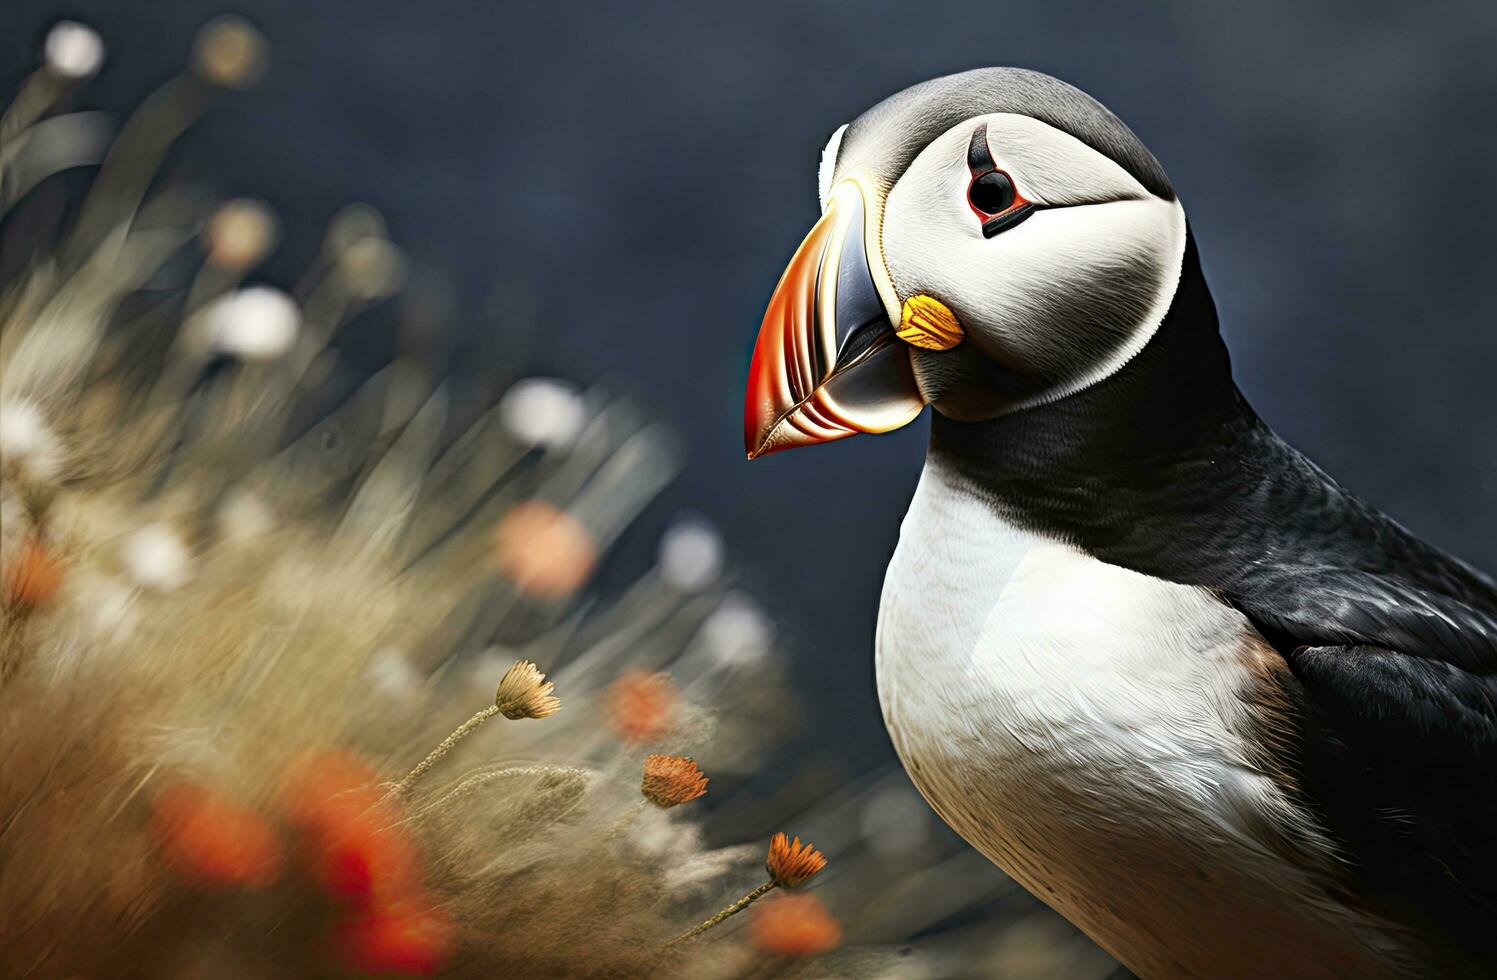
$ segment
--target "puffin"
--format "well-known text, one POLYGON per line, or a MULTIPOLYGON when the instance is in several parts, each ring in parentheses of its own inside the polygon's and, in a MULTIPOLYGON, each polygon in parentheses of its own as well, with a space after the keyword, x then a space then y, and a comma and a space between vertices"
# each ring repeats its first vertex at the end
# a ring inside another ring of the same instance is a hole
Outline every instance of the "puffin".
POLYGON ((820 215, 771 294, 748 369, 744 432, 748 457, 901 427, 932 406, 927 457, 883 582, 874 654, 879 702, 895 752, 931 808, 969 843, 1140 977, 1497 977, 1497 584, 1355 497, 1268 427, 1238 390, 1186 213, 1159 161, 1112 112, 1071 85, 1035 71, 989 67, 922 82, 879 103, 831 135, 819 168, 820 215))

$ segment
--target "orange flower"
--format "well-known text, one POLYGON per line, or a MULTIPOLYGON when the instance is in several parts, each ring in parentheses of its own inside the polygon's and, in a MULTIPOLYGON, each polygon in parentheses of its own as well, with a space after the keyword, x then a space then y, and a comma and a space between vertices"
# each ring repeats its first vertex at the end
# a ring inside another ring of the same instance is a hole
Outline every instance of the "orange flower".
POLYGON ((344 813, 351 810, 362 811, 379 805, 382 795, 377 785, 378 775, 361 757, 345 751, 330 750, 307 753, 292 763, 282 780, 280 801, 290 819, 304 829, 320 834, 342 822, 344 813))
POLYGON ((560 598, 572 594, 586 582, 596 564, 597 546, 593 536, 574 516, 543 500, 534 499, 516 505, 503 515, 493 531, 493 561, 498 572, 511 581, 522 591, 541 598, 560 598))
POLYGON ((270 824, 255 812, 212 793, 197 784, 178 782, 165 787, 155 798, 152 805, 152 827, 160 854, 182 877, 203 885, 260 887, 275 881, 281 867, 280 845, 270 824))
POLYGON ((793 841, 783 833, 776 833, 770 843, 766 864, 766 870, 773 882, 780 887, 793 888, 801 884, 824 868, 827 862, 824 856, 809 843, 802 845, 797 837, 793 841))
POLYGON ((332 938, 336 955, 344 965, 366 974, 431 976, 438 971, 451 954, 454 944, 454 929, 444 913, 419 901, 410 901, 345 919, 335 925, 332 938))
POLYGON ((839 945, 843 932, 838 921, 814 895, 782 895, 755 908, 749 926, 752 941, 761 949, 778 956, 791 957, 813 956, 830 950, 839 945))
POLYGON ((665 755, 649 755, 645 762, 641 791, 648 800, 663 809, 682 804, 705 795, 708 780, 691 758, 665 755))
POLYGON ((675 688, 669 677, 662 673, 651 674, 633 669, 623 674, 616 679, 607 692, 605 708, 609 722, 618 734, 627 742, 641 744, 655 741, 669 732, 674 724, 677 698, 675 688))
POLYGON ((409 893, 419 879, 414 848, 396 824, 400 812, 376 785, 376 775, 360 758, 344 752, 327 752, 310 756, 292 768, 283 788, 282 798, 290 819, 302 832, 313 876, 328 894, 362 909, 409 893))
MULTIPOLYGON (((713 928, 729 918, 741 912, 777 888, 792 888, 801 884, 824 868, 826 859, 809 844, 801 845, 797 837, 793 842, 783 833, 776 833, 770 842, 765 868, 770 879, 701 923, 678 936, 669 943, 669 947, 678 946, 713 928)), ((835 944, 840 935, 835 922, 827 916, 834 930, 830 943, 835 944)), ((787 952, 783 955, 808 955, 821 949, 809 949, 802 953, 787 952)), ((787 939, 786 950, 792 946, 787 939)))
POLYGON ((22 545, 19 553, 5 570, 4 583, 5 602, 10 608, 29 609, 45 605, 54 598, 62 583, 62 566, 58 559, 35 538, 28 538, 22 545))

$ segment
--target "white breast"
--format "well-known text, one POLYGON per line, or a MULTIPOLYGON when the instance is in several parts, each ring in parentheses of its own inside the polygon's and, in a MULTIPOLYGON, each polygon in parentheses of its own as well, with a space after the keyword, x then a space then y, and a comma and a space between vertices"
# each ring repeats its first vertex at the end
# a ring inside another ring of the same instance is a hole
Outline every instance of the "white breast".
MULTIPOLYGON (((1314 879, 1330 850, 1257 760, 1251 703, 1262 704, 1273 656, 1243 616, 1202 589, 1174 584, 1098 561, 1071 545, 1014 527, 934 463, 926 465, 883 588, 877 643, 878 688, 887 726, 912 779, 943 818, 976 847, 1143 975, 1193 975, 1229 951, 1253 918, 1290 916, 1272 927, 1286 937, 1310 920, 1345 915, 1314 879), (1301 848, 1306 868, 1286 863, 1284 853, 1301 848)), ((1300 976, 1310 948, 1324 941, 1318 924, 1296 949, 1300 976)), ((1261 955, 1243 960, 1245 970, 1272 967, 1261 955)), ((1360 943, 1350 963, 1365 971, 1360 943)))

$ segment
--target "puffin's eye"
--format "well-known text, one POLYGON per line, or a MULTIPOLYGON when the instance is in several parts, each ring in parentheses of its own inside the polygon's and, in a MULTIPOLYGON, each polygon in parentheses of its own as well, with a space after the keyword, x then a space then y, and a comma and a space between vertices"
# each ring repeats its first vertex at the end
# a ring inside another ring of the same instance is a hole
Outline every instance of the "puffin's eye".
POLYGON ((997 167, 987 142, 987 126, 985 122, 975 129, 969 142, 967 157, 968 168, 972 176, 967 195, 970 206, 981 221, 982 233, 985 238, 990 238, 1023 222, 1039 208, 1019 195, 1009 176, 997 167))
POLYGON ((972 180, 968 192, 968 199, 974 210, 989 216, 1000 214, 1012 206, 1016 198, 1016 192, 1011 180, 1003 172, 994 170, 984 173, 972 180))

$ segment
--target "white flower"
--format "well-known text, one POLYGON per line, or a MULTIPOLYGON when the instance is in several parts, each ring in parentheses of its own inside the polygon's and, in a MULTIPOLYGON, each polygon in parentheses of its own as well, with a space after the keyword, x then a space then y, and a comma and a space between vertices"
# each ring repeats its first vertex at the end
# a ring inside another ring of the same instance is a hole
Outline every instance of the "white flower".
POLYGON ((342 252, 338 259, 338 269, 346 288, 358 298, 368 301, 378 300, 394 294, 404 286, 408 269, 408 262, 404 251, 383 237, 367 236, 352 242, 342 252))
POLYGON ((83 24, 72 21, 60 21, 50 29, 44 43, 44 58, 47 69, 61 78, 74 81, 89 78, 98 72, 104 57, 104 47, 98 32, 83 24))
POLYGON ((766 618, 752 602, 740 595, 728 596, 707 618, 701 628, 700 637, 707 645, 709 653, 720 663, 727 664, 735 663, 752 664, 769 656, 772 640, 772 630, 766 618))
POLYGON ((14 467, 26 476, 34 480, 47 481, 56 476, 62 461, 62 446, 47 424, 40 410, 30 402, 21 400, 7 400, 0 403, 0 463, 7 468, 14 467))
POLYGON ((144 588, 164 592, 176 589, 187 581, 190 558, 188 551, 174 531, 164 525, 152 524, 133 532, 123 543, 123 557, 125 565, 136 582, 144 588))
POLYGON ((81 575, 77 584, 79 604, 82 608, 85 626, 96 639, 118 643, 126 640, 136 627, 139 617, 138 611, 135 607, 133 591, 116 577, 95 572, 81 575))
POLYGON ((688 515, 676 519, 661 538, 658 557, 661 578, 671 587, 683 592, 701 592, 713 584, 719 576, 723 561, 723 541, 717 529, 703 517, 688 515))
POLYGON ((373 686, 380 694, 392 698, 404 698, 416 692, 422 681, 402 651, 394 647, 381 647, 373 652, 365 668, 366 675, 373 686))
POLYGON ((351 245, 366 238, 385 238, 389 235, 386 222, 378 210, 365 203, 352 203, 339 210, 329 222, 324 243, 324 256, 336 262, 351 245))
POLYGON ((284 355, 294 342, 301 322, 301 311, 289 295, 271 287, 257 286, 236 291, 213 301, 203 312, 210 344, 215 351, 250 361, 269 361, 284 355))
POLYGON ((518 381, 505 394, 499 404, 500 421, 511 436, 528 447, 561 448, 570 445, 580 433, 587 420, 587 412, 578 389, 567 382, 557 379, 536 377, 518 381))
POLYGON ((217 518, 220 533, 231 543, 246 543, 262 536, 274 527, 274 515, 260 497, 249 491, 235 491, 219 507, 217 518))

